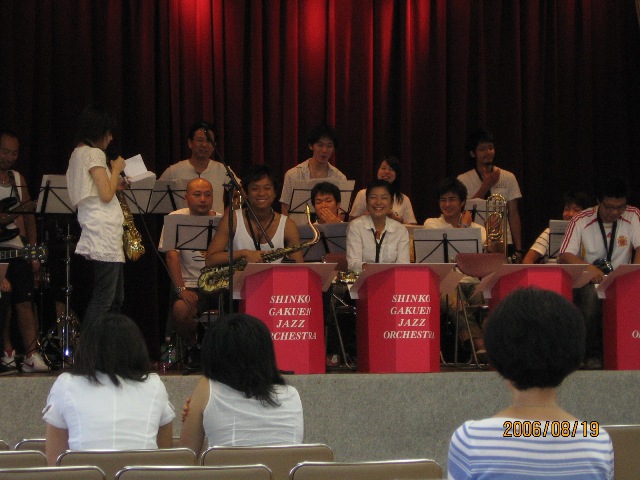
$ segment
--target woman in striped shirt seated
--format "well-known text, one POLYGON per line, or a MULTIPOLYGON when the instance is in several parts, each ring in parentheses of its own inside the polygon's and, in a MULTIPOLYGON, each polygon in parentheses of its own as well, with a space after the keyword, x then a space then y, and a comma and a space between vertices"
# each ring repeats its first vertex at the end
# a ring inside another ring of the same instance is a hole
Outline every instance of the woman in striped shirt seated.
POLYGON ((568 375, 580 367, 585 347, 585 330, 581 314, 568 300, 553 292, 531 288, 516 291, 505 298, 496 308, 488 320, 485 332, 485 343, 490 363, 505 380, 511 395, 511 405, 490 418, 466 422, 456 430, 451 439, 448 460, 448 478, 457 480, 466 479, 582 479, 613 479, 613 450, 610 438, 604 430, 599 430, 596 422, 583 422, 557 405, 556 389, 568 375))

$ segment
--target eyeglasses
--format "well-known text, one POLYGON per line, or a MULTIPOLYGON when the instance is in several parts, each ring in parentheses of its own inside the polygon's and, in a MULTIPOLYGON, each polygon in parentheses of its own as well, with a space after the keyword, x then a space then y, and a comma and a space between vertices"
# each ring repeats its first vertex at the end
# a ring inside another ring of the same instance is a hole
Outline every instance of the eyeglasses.
POLYGON ((609 205, 602 203, 599 205, 606 211, 610 213, 617 212, 622 213, 626 210, 627 206, 626 204, 619 205, 617 206, 609 205))

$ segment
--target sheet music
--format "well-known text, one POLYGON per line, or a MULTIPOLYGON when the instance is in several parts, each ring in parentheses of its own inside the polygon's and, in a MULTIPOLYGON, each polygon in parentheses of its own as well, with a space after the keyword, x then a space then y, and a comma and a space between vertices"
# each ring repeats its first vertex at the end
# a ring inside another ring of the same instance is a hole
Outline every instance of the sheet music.
POLYGON ((72 203, 68 193, 66 175, 44 175, 42 179, 36 210, 37 213, 73 214, 76 210, 72 203))

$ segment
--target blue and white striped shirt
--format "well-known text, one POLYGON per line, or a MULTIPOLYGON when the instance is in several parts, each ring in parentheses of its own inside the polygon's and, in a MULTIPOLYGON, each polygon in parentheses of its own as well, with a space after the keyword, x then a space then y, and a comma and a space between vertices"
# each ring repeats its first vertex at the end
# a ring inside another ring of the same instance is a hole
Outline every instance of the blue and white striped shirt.
MULTIPOLYGON (((516 479, 536 480, 560 478, 566 480, 613 479, 614 464, 613 447, 609 436, 604 430, 600 429, 597 437, 592 437, 589 429, 583 430, 583 422, 578 422, 578 428, 564 436, 558 428, 549 428, 544 436, 545 420, 540 420, 541 428, 535 435, 531 429, 520 429, 517 436, 505 437, 505 422, 519 422, 523 425, 527 423, 531 426, 531 421, 507 418, 489 418, 483 420, 466 422, 455 431, 451 439, 448 458, 448 476, 449 480, 516 479)), ((572 428, 575 422, 569 422, 572 428)))

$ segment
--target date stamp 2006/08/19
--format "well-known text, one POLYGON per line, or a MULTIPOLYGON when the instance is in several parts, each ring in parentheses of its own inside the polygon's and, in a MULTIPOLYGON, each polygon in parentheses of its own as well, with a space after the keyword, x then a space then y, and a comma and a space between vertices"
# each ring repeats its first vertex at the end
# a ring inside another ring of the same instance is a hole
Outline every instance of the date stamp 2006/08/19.
POLYGON ((599 422, 595 421, 552 421, 548 420, 544 421, 516 420, 511 421, 505 421, 503 425, 504 430, 503 437, 544 437, 548 436, 557 437, 574 437, 578 436, 587 437, 597 437, 599 433, 599 422))

